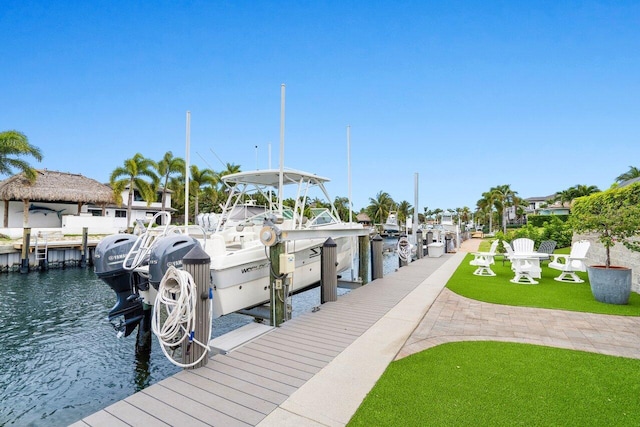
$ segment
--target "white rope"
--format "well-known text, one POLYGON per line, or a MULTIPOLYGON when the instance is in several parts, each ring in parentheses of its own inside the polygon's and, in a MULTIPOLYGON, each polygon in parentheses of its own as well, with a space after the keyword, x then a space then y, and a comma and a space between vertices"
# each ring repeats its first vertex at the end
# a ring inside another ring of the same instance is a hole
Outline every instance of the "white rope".
POLYGON ((411 261, 411 256, 412 246, 408 239, 404 237, 399 238, 396 251, 399 257, 402 261, 407 263, 411 261))
POLYGON ((152 322, 152 330, 158 339, 164 354, 173 364, 184 368, 191 367, 199 363, 208 356, 209 348, 208 342, 211 338, 213 304, 210 296, 209 301, 209 326, 208 339, 206 343, 202 343, 194 338, 195 312, 197 297, 197 289, 191 274, 183 270, 179 270, 173 266, 170 266, 160 283, 154 307, 152 322), (168 350, 174 351, 186 340, 190 340, 192 345, 197 345, 205 349, 197 361, 187 364, 178 362, 168 350), (163 322, 162 317, 166 317, 163 322))

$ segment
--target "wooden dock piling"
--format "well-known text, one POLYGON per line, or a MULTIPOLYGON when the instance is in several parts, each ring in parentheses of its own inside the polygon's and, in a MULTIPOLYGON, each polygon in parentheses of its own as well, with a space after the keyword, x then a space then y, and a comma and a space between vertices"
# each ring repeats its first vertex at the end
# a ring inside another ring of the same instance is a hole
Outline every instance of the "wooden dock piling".
POLYGON ((30 243, 31 227, 24 227, 23 232, 23 242, 21 254, 21 260, 20 273, 29 273, 29 261, 30 243))
POLYGON ((284 289, 285 285, 286 275, 282 275, 280 272, 280 255, 285 253, 286 242, 279 242, 270 247, 270 298, 271 326, 279 326, 284 322, 286 310, 286 294, 284 289))
POLYGON ((370 271, 370 239, 368 235, 363 236, 358 236, 358 269, 360 278, 362 285, 369 283, 370 271))
POLYGON ((372 239, 371 243, 372 275, 372 281, 383 277, 383 241, 382 237, 377 233, 376 236, 372 239))
POLYGON ((88 227, 83 227, 82 238, 81 252, 80 267, 84 268, 87 264, 87 258, 88 236, 88 227))
MULTIPOLYGON (((193 340, 206 345, 208 344, 212 327, 210 313, 210 256, 202 249, 200 245, 196 245, 193 249, 186 254, 183 259, 183 264, 184 270, 190 274, 193 278, 196 288, 195 292, 197 296, 195 310, 195 321, 193 333, 193 340)), ((192 342, 189 349, 183 352, 183 363, 190 365, 188 369, 192 369, 204 366, 207 364, 209 357, 203 354, 208 349, 192 342)))
POLYGON ((323 245, 321 256, 321 304, 328 302, 337 301, 337 272, 336 268, 337 262, 337 244, 333 239, 328 238, 323 245))

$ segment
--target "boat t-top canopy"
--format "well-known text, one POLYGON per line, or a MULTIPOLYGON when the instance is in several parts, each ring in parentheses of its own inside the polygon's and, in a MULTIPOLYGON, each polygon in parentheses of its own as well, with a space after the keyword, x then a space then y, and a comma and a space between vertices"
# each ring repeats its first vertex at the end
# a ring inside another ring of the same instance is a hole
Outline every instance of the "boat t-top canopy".
MULTIPOLYGON (((265 170, 259 170, 240 172, 223 176, 222 179, 226 184, 246 184, 260 186, 279 187, 280 169, 267 169, 265 170)), ((283 172, 283 185, 292 184, 297 184, 301 182, 308 182, 318 185, 331 181, 327 178, 303 171, 285 169, 283 172)))

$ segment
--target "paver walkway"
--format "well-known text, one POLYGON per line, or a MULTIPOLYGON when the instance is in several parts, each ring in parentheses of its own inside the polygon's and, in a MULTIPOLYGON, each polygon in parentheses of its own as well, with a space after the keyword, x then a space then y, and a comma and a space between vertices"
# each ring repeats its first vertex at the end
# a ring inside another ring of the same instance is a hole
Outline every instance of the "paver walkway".
MULTIPOLYGON (((490 340, 527 343, 600 353, 610 355, 640 359, 640 317, 604 315, 557 310, 507 306, 476 301, 458 295, 445 288, 441 292, 420 323, 397 355, 395 360, 443 343, 468 340, 490 340)), ((468 252, 476 251, 480 242, 478 238, 465 241, 461 250, 468 252)))

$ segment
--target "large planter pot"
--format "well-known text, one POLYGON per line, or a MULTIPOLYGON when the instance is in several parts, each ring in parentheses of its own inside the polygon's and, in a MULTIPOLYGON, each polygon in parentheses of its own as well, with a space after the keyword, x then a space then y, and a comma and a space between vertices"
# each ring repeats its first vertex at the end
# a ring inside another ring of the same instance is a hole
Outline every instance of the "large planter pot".
POLYGON ((587 270, 592 293, 595 299, 600 302, 606 303, 623 305, 628 303, 632 285, 632 272, 631 268, 613 266, 608 268, 604 266, 589 266, 587 270))

